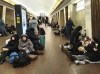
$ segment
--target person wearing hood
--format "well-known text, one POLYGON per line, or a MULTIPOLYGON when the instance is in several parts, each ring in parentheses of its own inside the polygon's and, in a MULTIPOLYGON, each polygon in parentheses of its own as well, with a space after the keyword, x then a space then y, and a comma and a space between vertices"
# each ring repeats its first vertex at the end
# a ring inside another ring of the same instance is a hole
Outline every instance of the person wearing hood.
POLYGON ((19 38, 17 34, 16 34, 12 36, 11 37, 11 38, 7 45, 2 48, 2 51, 0 57, 0 64, 3 64, 4 63, 7 56, 11 56, 9 55, 13 52, 19 52, 18 48, 19 38))
POLYGON ((73 31, 71 35, 70 42, 70 44, 75 44, 73 43, 79 42, 79 38, 81 34, 80 30, 81 31, 82 30, 82 26, 77 26, 79 27, 76 27, 73 31))
POLYGON ((26 34, 27 34, 29 38, 32 42, 34 46, 35 51, 36 50, 39 49, 39 38, 35 35, 34 30, 34 28, 30 28, 32 29, 28 29, 26 30, 26 34))
POLYGON ((12 35, 10 40, 7 45, 2 48, 4 51, 8 51, 7 55, 9 56, 12 52, 19 52, 18 46, 19 42, 19 38, 17 34, 13 35, 12 35))
MULTIPOLYGON (((19 47, 18 45, 19 50, 25 51, 28 55, 29 54, 33 52, 35 52, 34 47, 33 49, 33 45, 31 41, 26 34, 22 34, 24 35, 21 35, 19 42, 19 47)), ((33 54, 34 54, 35 53, 33 53, 33 54)))

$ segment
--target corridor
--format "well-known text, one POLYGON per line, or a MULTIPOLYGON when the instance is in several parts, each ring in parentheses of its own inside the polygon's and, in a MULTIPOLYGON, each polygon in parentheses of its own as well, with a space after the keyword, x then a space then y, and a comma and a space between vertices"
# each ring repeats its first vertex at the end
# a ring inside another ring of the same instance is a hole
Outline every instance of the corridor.
MULTIPOLYGON (((75 65, 73 62, 69 61, 69 60, 65 54, 61 52, 60 48, 59 47, 58 48, 59 44, 64 44, 66 41, 66 39, 60 36, 56 36, 53 34, 53 30, 49 27, 47 27, 45 28, 46 34, 46 44, 45 48, 44 55, 39 56, 39 58, 35 61, 33 61, 30 65, 20 68, 18 68, 14 69, 9 62, 3 63, 5 64, 0 65, 0 74, 100 74, 100 64, 93 64, 79 65, 75 65)), ((4 43, 7 38, 10 38, 8 37, 1 37, 0 40, 0 47, 4 46, 4 43)))

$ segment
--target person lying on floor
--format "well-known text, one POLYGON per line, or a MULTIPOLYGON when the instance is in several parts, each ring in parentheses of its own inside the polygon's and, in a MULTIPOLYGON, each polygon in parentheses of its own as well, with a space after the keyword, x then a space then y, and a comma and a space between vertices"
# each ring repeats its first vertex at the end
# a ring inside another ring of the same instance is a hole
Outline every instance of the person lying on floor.
MULTIPOLYGON (((78 50, 80 51, 84 51, 82 52, 86 51, 85 54, 85 56, 88 58, 83 59, 83 62, 94 63, 100 63, 100 50, 98 49, 100 49, 98 44, 93 40, 87 40, 84 47, 79 47, 78 50)), ((79 60, 78 59, 78 61, 79 61, 79 60)))
POLYGON ((79 51, 84 52, 87 57, 88 57, 90 61, 100 61, 100 54, 99 50, 98 45, 94 40, 89 39, 83 42, 83 46, 80 46, 78 49, 79 51))
POLYGON ((35 35, 34 30, 34 28, 30 28, 32 29, 28 29, 26 30, 26 34, 27 34, 29 38, 32 42, 34 46, 34 49, 37 50, 39 49, 39 44, 40 46, 39 42, 39 38, 35 35))
POLYGON ((0 57, 0 64, 4 63, 6 56, 8 56, 13 52, 19 52, 18 46, 19 42, 19 38, 17 34, 16 34, 12 36, 11 37, 11 38, 7 45, 5 45, 2 49, 2 51, 0 57))
POLYGON ((26 34, 22 34, 19 41, 19 47, 18 45, 19 50, 25 51, 28 55, 29 54, 38 55, 38 52, 35 51, 33 47, 33 45, 31 41, 26 34))

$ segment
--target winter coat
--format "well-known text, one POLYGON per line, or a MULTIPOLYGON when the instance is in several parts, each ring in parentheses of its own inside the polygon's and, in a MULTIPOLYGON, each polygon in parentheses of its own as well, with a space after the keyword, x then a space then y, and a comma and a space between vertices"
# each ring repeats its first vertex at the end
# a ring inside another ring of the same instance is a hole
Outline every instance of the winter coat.
POLYGON ((70 42, 72 44, 76 42, 79 42, 79 36, 81 35, 80 30, 82 30, 82 27, 81 26, 77 26, 79 27, 75 28, 71 35, 70 42))
POLYGON ((71 20, 68 20, 67 24, 66 22, 66 27, 68 31, 72 31, 73 30, 73 26, 75 26, 71 20))
POLYGON ((16 39, 14 40, 11 39, 6 46, 2 47, 4 48, 8 48, 9 50, 8 51, 8 55, 13 52, 19 52, 18 46, 19 42, 19 38, 17 34, 14 35, 10 37, 12 38, 13 37, 16 39))
POLYGON ((26 32, 27 35, 31 41, 34 41, 39 40, 34 33, 35 32, 33 32, 29 29, 27 29, 26 32))
POLYGON ((31 51, 29 52, 34 51, 32 41, 31 43, 30 39, 28 39, 25 41, 24 42, 21 38, 19 41, 19 46, 17 47, 21 50, 26 47, 25 51, 28 52, 26 51, 31 51))
POLYGON ((85 48, 87 52, 85 55, 89 58, 90 61, 100 61, 100 53, 99 49, 96 51, 94 51, 95 45, 95 43, 93 42, 86 47, 85 48))

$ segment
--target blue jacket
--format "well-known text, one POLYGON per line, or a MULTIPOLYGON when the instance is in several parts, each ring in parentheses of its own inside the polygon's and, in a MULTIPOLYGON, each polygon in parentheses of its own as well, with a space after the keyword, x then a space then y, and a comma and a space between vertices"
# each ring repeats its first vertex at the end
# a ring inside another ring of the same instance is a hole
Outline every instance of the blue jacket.
POLYGON ((73 29, 74 24, 73 23, 72 21, 68 20, 68 22, 66 24, 66 29, 72 31, 73 29))

